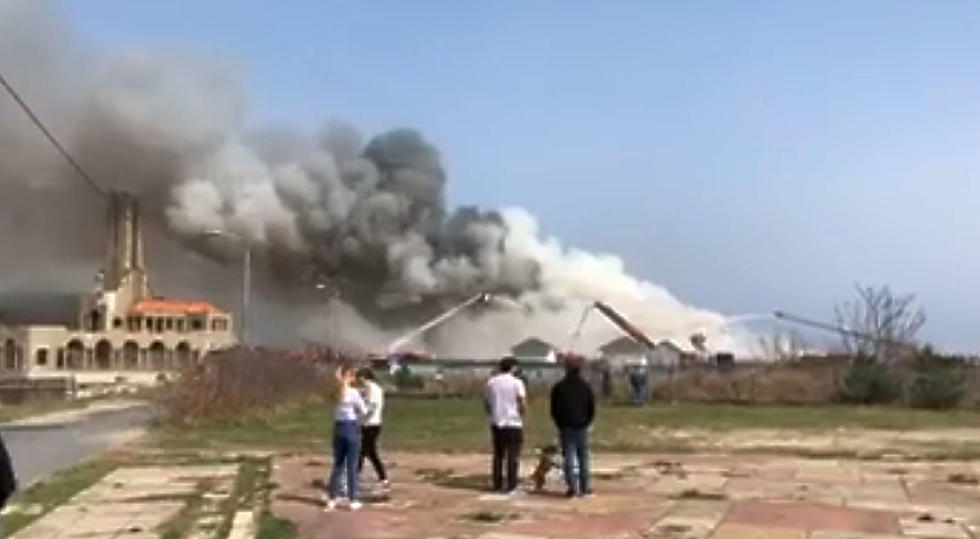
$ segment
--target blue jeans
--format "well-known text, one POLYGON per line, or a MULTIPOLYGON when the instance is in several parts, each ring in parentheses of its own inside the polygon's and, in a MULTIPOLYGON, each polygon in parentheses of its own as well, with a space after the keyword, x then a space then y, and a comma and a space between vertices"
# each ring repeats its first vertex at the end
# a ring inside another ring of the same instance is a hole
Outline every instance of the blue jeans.
POLYGON ((329 496, 334 499, 340 496, 340 478, 346 467, 348 498, 353 501, 358 498, 358 460, 360 448, 360 425, 355 421, 337 421, 334 426, 333 441, 334 461, 328 484, 329 496))
POLYGON ((641 405, 646 403, 649 393, 649 374, 644 372, 642 373, 635 373, 630 376, 630 382, 633 392, 632 401, 634 405, 641 405))
POLYGON ((563 458, 564 477, 569 491, 581 495, 590 493, 590 472, 588 442, 588 428, 582 429, 561 429, 559 434, 563 458), (576 467, 579 471, 576 479, 576 467))

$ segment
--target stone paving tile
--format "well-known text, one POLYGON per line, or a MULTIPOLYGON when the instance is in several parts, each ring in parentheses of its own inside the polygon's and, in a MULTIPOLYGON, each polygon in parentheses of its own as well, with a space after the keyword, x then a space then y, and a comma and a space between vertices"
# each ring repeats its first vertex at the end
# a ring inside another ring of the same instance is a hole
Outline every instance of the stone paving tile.
POLYGON ((871 534, 860 532, 849 532, 833 531, 817 530, 810 534, 809 539, 903 539, 907 539, 907 536, 894 534, 871 534))
POLYGON ((870 533, 899 533, 901 530, 894 515, 888 513, 797 502, 781 502, 750 501, 735 503, 727 515, 724 522, 733 523, 750 524, 811 530, 817 529, 847 531, 860 531, 870 533))
POLYGON ((477 539, 544 539, 539 536, 523 535, 504 533, 490 532, 478 536, 477 539))
POLYGON ((78 494, 66 504, 56 508, 13 536, 13 539, 80 539, 157 537, 155 530, 179 513, 187 502, 179 497, 194 493, 200 481, 206 478, 216 478, 217 482, 230 484, 237 470, 235 466, 156 467, 124 468, 114 471, 94 485, 78 494))
POLYGON ((726 487, 726 492, 734 499, 784 498, 785 499, 792 499, 796 497, 798 493, 798 484, 793 482, 764 479, 760 479, 755 477, 740 477, 731 479, 726 487))
POLYGON ((905 536, 935 539, 971 539, 963 527, 956 523, 938 522, 935 521, 927 522, 914 518, 900 519, 902 530, 905 536))
MULTIPOLYGON (((531 495, 512 500, 488 495, 479 489, 480 478, 486 475, 487 455, 449 455, 391 454, 395 486, 393 498, 384 505, 370 505, 361 513, 336 512, 325 515, 319 511, 310 482, 324 473, 327 459, 320 458, 319 467, 309 467, 302 456, 276 460, 274 482, 280 485, 273 503, 274 512, 296 522, 300 538, 331 539, 369 537, 477 537, 490 533, 513 534, 541 537, 646 537, 652 539, 733 539, 756 538, 819 539, 887 539, 924 536, 905 533, 955 533, 946 537, 965 537, 965 526, 980 526, 980 505, 971 496, 980 492, 972 486, 947 485, 949 472, 974 468, 975 463, 967 463, 881 462, 828 460, 750 455, 645 455, 637 456, 595 455, 595 467, 603 476, 596 481, 597 499, 568 501, 557 497, 531 495), (473 486, 468 488, 451 487, 417 475, 417 470, 436 468, 473 486), (902 524, 929 514, 934 528, 903 528, 902 524), (470 517, 481 512, 506 516, 498 523, 475 522, 470 517), (686 491, 719 495, 718 500, 689 499, 682 495, 686 491), (918 497, 910 498, 903 484, 916 485, 918 497)), ((548 486, 558 491, 561 482, 552 482, 548 486)))
POLYGON ((682 517, 668 516, 658 521, 650 529, 646 535, 650 539, 707 539, 718 525, 718 519, 714 519, 690 517, 682 517))
POLYGON ((677 496, 686 492, 713 493, 720 493, 729 479, 720 475, 702 474, 691 474, 684 477, 668 476, 664 476, 648 487, 649 492, 677 496))
POLYGON ((667 516, 679 518, 710 519, 717 521, 724 517, 729 510, 731 502, 723 501, 687 500, 683 500, 678 502, 669 509, 667 516))
POLYGON ((808 534, 804 531, 800 529, 768 527, 752 525, 725 523, 716 530, 710 537, 710 539, 806 539, 808 534))

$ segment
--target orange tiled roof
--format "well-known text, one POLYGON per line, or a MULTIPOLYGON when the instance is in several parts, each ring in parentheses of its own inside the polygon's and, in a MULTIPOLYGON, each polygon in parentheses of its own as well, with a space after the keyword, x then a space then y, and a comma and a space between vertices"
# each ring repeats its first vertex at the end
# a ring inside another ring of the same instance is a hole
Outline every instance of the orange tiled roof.
POLYGON ((197 300, 190 300, 154 297, 153 298, 141 300, 132 305, 129 311, 132 314, 146 315, 183 314, 228 314, 209 302, 197 300))

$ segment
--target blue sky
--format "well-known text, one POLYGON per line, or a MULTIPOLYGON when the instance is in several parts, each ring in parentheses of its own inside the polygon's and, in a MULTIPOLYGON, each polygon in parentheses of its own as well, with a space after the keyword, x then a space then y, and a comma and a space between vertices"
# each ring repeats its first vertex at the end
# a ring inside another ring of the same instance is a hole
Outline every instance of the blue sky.
POLYGON ((980 350, 980 3, 966 1, 592 2, 498 1, 492 2, 156 1, 64 0, 65 10, 82 37, 102 51, 178 46, 220 55, 240 65, 249 83, 252 124, 288 122, 313 130, 326 118, 345 118, 369 134, 400 125, 417 127, 440 148, 449 171, 451 202, 525 206, 537 214, 546 230, 577 246, 620 254, 634 273, 665 285, 686 301, 732 314, 778 308, 829 319, 835 302, 851 297, 853 283, 887 283, 897 290, 916 293, 930 316, 925 334, 945 348, 980 350))

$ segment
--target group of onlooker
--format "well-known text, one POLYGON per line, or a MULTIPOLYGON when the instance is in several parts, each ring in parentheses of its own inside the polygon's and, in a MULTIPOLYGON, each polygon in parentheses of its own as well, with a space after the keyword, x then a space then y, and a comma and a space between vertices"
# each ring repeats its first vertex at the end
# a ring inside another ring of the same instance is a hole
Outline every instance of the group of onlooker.
MULTIPOLYGON (((349 367, 342 367, 337 371, 338 397, 334 412, 333 453, 334 458, 324 502, 326 511, 334 509, 343 493, 341 482, 346 478, 346 493, 350 509, 359 510, 359 473, 365 458, 370 460, 384 489, 391 487, 378 450, 384 404, 384 393, 370 369, 355 370, 349 367)), ((489 420, 492 448, 491 481, 493 490, 501 493, 512 494, 518 491, 520 458, 524 437, 523 427, 527 411, 527 383, 515 374, 518 362, 510 356, 500 361, 497 372, 487 381, 484 398, 485 410, 489 420)), ((563 462, 566 496, 591 496, 589 456, 589 429, 595 415, 595 401, 591 387, 581 376, 582 360, 573 356, 563 356, 566 376, 552 387, 550 398, 550 415, 555 425, 563 462)))
MULTIPOLYGON (((595 400, 591 387, 581 376, 581 359, 571 356, 564 356, 566 376, 552 388, 550 399, 550 414, 558 432, 558 438, 563 460, 563 467, 568 497, 591 495, 589 467, 588 433, 595 414, 595 400)), ((519 463, 523 438, 523 421, 526 414, 526 383, 515 375, 516 359, 508 357, 500 361, 499 372, 488 380, 485 399, 486 410, 490 420, 493 452, 492 463, 492 487, 496 492, 513 493, 517 491, 519 474, 519 463), (506 463, 506 481, 502 472, 506 463)))
POLYGON ((350 510, 358 510, 361 506, 359 499, 359 473, 366 457, 372 463, 383 488, 390 488, 385 468, 378 451, 378 443, 381 432, 384 401, 384 393, 370 369, 355 370, 349 367, 341 367, 336 374, 338 386, 338 399, 334 413, 333 452, 334 462, 327 486, 325 505, 326 510, 334 509, 342 493, 341 482, 345 473, 347 495, 350 510), (359 382, 362 392, 355 387, 359 382))

